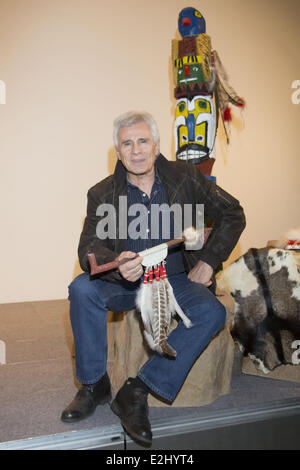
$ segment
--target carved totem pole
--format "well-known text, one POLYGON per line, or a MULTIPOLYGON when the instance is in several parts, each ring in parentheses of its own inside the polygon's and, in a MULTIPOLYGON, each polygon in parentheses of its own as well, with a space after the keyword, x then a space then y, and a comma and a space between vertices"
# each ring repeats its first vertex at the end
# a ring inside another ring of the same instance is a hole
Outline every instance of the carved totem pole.
POLYGON ((183 9, 179 15, 178 28, 183 40, 172 40, 173 73, 175 86, 174 93, 176 101, 174 133, 176 153, 176 159, 185 160, 192 164, 196 164, 205 175, 210 175, 215 159, 214 147, 219 118, 221 117, 228 144, 229 140, 228 128, 231 117, 229 103, 242 108, 245 104, 243 99, 238 96, 228 83, 228 78, 216 51, 212 50, 210 36, 206 34, 206 26, 205 19, 199 11, 191 7, 183 9))

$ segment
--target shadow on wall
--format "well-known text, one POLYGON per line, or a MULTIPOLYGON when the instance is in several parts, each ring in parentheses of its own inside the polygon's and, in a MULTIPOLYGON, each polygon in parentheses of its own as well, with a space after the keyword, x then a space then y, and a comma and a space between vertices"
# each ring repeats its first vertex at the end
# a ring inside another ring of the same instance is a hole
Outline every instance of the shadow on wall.
POLYGON ((5 365, 6 363, 6 345, 4 341, 2 340, 0 340, 0 365, 5 365))
POLYGON ((223 269, 224 269, 230 264, 234 261, 241 257, 243 254, 240 242, 238 242, 229 257, 228 260, 223 263, 223 269))
MULTIPOLYGON (((77 256, 74 267, 73 272, 72 281, 79 275, 83 273, 83 270, 81 268, 79 263, 78 256, 77 256)), ((81 228, 81 232, 82 231, 85 219, 85 214, 82 220, 81 228)), ((80 235, 81 234, 78 234, 78 240, 80 235)), ((76 250, 77 252, 77 248, 76 246, 76 250)))
MULTIPOLYGON (((215 158, 221 158, 225 166, 228 161, 228 154, 229 146, 227 140, 226 134, 221 121, 221 116, 219 119, 217 138, 218 142, 218 153, 215 158)), ((244 130, 245 124, 243 113, 245 111, 241 110, 240 115, 232 113, 231 128, 235 130, 237 135, 240 140, 241 137, 241 132, 244 130)), ((229 136, 230 140, 230 133, 229 136)))
POLYGON ((116 151, 114 146, 112 146, 108 151, 108 164, 107 162, 108 173, 109 175, 113 174, 115 170, 115 166, 117 162, 117 160, 116 151))
MULTIPOLYGON (((114 173, 115 167, 117 160, 115 148, 113 145, 109 150, 108 153, 107 163, 108 175, 110 175, 114 173)), ((83 272, 80 266, 79 261, 77 256, 77 258, 74 267, 72 280, 73 280, 79 275, 83 272)), ((85 217, 85 213, 82 220, 81 228, 81 232, 82 230, 84 225, 85 217)), ((78 237, 81 236, 79 232, 78 237)), ((77 251, 77 246, 76 249, 77 251)))

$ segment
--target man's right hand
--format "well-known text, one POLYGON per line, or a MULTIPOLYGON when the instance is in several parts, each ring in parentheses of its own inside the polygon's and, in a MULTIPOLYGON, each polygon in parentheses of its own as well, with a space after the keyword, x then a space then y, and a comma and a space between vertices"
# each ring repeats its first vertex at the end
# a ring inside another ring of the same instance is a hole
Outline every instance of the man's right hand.
POLYGON ((123 278, 130 282, 134 282, 138 280, 142 276, 143 272, 143 267, 141 263, 143 258, 136 253, 129 251, 124 251, 119 255, 117 259, 119 263, 119 267, 118 269, 123 278))

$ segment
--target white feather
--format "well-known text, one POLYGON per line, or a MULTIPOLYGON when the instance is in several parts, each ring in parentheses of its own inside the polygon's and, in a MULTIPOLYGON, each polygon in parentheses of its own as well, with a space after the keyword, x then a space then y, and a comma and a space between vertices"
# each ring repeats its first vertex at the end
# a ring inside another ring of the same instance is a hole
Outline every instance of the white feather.
POLYGON ((170 329, 172 316, 177 313, 187 328, 191 327, 192 323, 182 310, 175 298, 173 289, 167 278, 157 281, 153 279, 153 283, 142 284, 138 291, 136 299, 136 304, 141 313, 142 320, 144 325, 144 336, 150 348, 160 354, 163 354, 163 350, 169 354, 176 356, 176 352, 166 343, 167 338, 170 329), (167 352, 165 346, 169 349, 167 352))
POLYGON ((146 329, 150 332, 151 330, 152 305, 152 298, 151 285, 147 283, 148 284, 142 284, 139 289, 137 295, 136 300, 136 304, 141 313, 143 323, 146 329))
POLYGON ((160 347, 154 343, 154 341, 151 334, 145 330, 144 331, 144 335, 147 342, 149 346, 152 350, 156 351, 160 354, 162 354, 162 351, 160 347))
POLYGON ((183 233, 184 242, 185 250, 197 250, 202 248, 204 237, 204 229, 200 230, 196 230, 194 227, 190 227, 186 229, 185 229, 183 233))
POLYGON ((169 303, 170 313, 173 314, 177 313, 183 321, 184 325, 188 328, 192 327, 192 323, 188 317, 186 316, 177 302, 173 292, 173 289, 168 280, 166 279, 167 286, 169 297, 169 303))

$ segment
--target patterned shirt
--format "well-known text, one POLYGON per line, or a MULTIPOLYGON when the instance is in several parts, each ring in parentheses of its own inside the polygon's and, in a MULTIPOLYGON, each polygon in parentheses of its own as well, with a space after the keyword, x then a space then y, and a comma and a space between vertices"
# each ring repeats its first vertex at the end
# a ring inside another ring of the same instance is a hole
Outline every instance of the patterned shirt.
MULTIPOLYGON (((162 183, 156 169, 155 176, 155 180, 151 192, 150 197, 136 186, 127 180, 128 190, 127 196, 128 212, 128 236, 126 246, 126 250, 135 252, 139 252, 165 242, 174 238, 174 219, 172 211, 168 211, 169 216, 166 217, 166 213, 160 205, 165 204, 169 208, 166 192, 162 183), (135 204, 139 204, 142 211, 138 213, 138 206, 132 206, 135 204), (160 206, 161 210, 158 210, 160 206)), ((166 270, 168 276, 185 271, 180 245, 169 248, 166 260, 166 270)))

